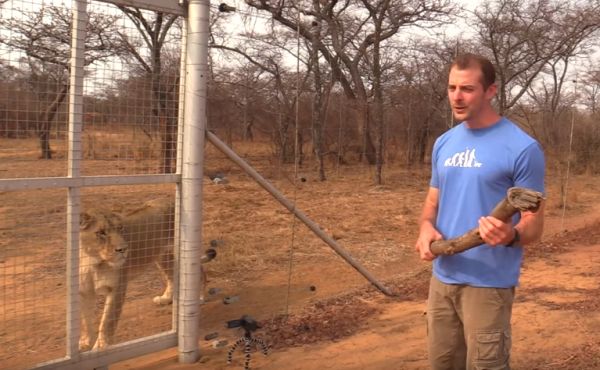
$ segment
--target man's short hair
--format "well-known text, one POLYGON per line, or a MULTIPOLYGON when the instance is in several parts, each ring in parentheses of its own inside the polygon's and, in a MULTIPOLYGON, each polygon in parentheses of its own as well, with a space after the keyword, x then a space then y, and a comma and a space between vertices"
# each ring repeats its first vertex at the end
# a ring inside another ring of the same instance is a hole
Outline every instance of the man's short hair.
POLYGON ((496 77, 495 73, 495 69, 493 65, 490 60, 482 56, 475 54, 467 53, 457 55, 450 67, 451 69, 455 67, 460 70, 467 69, 473 67, 479 67, 482 73, 482 78, 481 82, 485 91, 491 84, 495 83, 496 77))

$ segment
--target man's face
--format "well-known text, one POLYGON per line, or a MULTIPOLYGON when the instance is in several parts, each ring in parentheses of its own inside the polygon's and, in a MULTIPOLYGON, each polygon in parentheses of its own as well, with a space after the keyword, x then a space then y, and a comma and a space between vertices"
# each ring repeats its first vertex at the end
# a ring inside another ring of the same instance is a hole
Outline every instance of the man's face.
POLYGON ((466 121, 477 120, 485 107, 488 106, 496 91, 495 85, 490 85, 486 91, 482 84, 482 73, 480 69, 476 67, 470 67, 466 69, 460 69, 453 67, 450 72, 448 86, 448 94, 449 100, 455 119, 459 121, 466 121))

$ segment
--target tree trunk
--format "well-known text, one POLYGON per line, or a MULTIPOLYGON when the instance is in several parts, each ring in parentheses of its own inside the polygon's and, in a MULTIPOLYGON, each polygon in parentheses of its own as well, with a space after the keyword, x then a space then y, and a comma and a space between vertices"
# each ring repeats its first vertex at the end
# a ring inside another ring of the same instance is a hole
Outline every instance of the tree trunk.
POLYGON ((362 135, 362 149, 360 155, 360 160, 363 161, 363 156, 367 160, 368 164, 372 165, 376 163, 376 152, 371 135, 370 130, 370 126, 369 111, 367 102, 365 97, 363 101, 358 103, 358 113, 359 117, 362 122, 359 127, 361 127, 360 131, 362 135))
POLYGON ((385 139, 384 135, 385 129, 384 123, 383 102, 383 95, 381 83, 380 47, 381 28, 381 22, 377 22, 373 52, 373 75, 374 105, 374 115, 376 130, 376 158, 375 185, 382 185, 382 174, 384 146, 385 139))
POLYGON ((249 120, 251 121, 245 121, 244 123, 244 127, 243 140, 246 141, 253 141, 254 139, 252 128, 253 124, 253 121, 249 120))
POLYGON ((52 159, 51 149, 49 139, 49 131, 47 123, 45 123, 42 125, 44 128, 40 130, 38 134, 40 142, 41 155, 40 158, 43 159, 52 159))
POLYGON ((51 124, 55 117, 57 112, 65 98, 67 94, 69 87, 68 85, 64 85, 60 92, 52 102, 39 117, 40 125, 39 123, 37 132, 40 141, 41 159, 51 159, 52 157, 50 142, 50 134, 51 124))
POLYGON ((177 123, 175 122, 173 117, 163 115, 158 118, 161 126, 161 160, 160 165, 161 173, 175 173, 176 169, 177 132, 177 123))
MULTIPOLYGON (((543 196, 541 193, 530 189, 514 187, 507 190, 507 196, 500 201, 493 210, 490 215, 504 222, 509 221, 512 216, 518 212, 528 211, 535 212, 539 209, 543 196)), ((478 228, 474 228, 460 237, 448 240, 441 240, 433 242, 430 247, 431 252, 435 255, 452 255, 483 244, 478 228)))

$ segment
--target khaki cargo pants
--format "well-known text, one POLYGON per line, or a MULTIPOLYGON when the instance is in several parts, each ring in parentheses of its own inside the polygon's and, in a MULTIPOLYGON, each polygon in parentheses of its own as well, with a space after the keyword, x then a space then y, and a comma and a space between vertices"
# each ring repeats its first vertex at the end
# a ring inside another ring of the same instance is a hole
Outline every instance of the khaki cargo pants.
POLYGON ((443 283, 433 276, 430 283, 429 296, 427 306, 427 320, 429 359, 430 365, 433 370, 510 370, 511 331, 510 324, 514 294, 514 288, 479 288, 462 285, 449 285, 443 283))

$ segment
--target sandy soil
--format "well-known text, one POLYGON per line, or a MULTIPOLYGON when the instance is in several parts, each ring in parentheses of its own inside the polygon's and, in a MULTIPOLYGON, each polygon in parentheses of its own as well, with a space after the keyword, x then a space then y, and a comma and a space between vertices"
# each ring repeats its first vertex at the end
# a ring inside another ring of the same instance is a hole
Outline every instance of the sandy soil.
MULTIPOLYGON (((303 226, 247 176, 208 147, 206 173, 224 172, 229 183, 216 185, 207 178, 204 183, 204 244, 216 241, 218 257, 207 266, 209 281, 206 287, 220 289, 201 306, 201 360, 193 365, 178 364, 176 348, 112 365, 110 369, 218 369, 243 368, 243 353, 235 352, 233 365, 226 365, 227 348, 242 334, 238 329, 225 329, 226 322, 248 313, 264 325, 255 333, 272 347, 268 357, 257 352, 252 355, 252 369, 427 369, 424 311, 430 264, 420 262, 413 250, 417 219, 429 176, 426 170, 401 170, 390 165, 385 168, 385 185, 373 187, 371 170, 365 166, 330 167, 328 182, 319 182, 308 168, 295 179, 291 169, 274 163, 266 150, 237 146, 239 152, 358 260, 397 295, 387 298, 303 226), (219 340, 228 340, 227 347, 215 348, 203 336, 217 331, 219 340), (230 295, 240 298, 235 304, 224 305, 222 300, 230 295)), ((571 180, 565 219, 559 206, 558 182, 549 175, 546 231, 542 242, 528 249, 513 315, 513 369, 600 369, 600 284, 600 187, 594 177, 574 176, 571 180)), ((65 190, 0 193, 0 276, 4 286, 0 299, 0 369, 19 369, 64 355, 65 252, 65 190)), ((147 273, 132 280, 117 335, 119 342, 170 329, 171 307, 155 307, 150 299, 162 289, 158 274, 149 268, 147 273)), ((84 190, 82 200, 84 207, 101 204, 111 208, 130 209, 144 200, 175 192, 172 185, 135 187, 119 186, 84 190)), ((22 162, 0 161, 1 177, 24 173, 22 162)), ((90 175, 111 167, 110 160, 86 161, 90 175)), ((53 164, 31 159, 26 163, 48 173, 61 173, 53 164)))
MULTIPOLYGON (((600 311, 599 281, 600 271, 600 223, 596 221, 584 228, 549 239, 538 246, 542 250, 529 257, 524 268, 513 316, 513 356, 512 365, 514 369, 600 369, 600 311), (561 245, 560 251, 555 249, 554 245, 561 245)), ((299 319, 295 317, 290 320, 293 327, 298 328, 297 322, 316 319, 313 336, 323 336, 322 340, 307 344, 296 344, 290 347, 275 344, 275 349, 266 357, 258 353, 253 354, 252 367, 259 369, 428 369, 425 345, 425 285, 420 280, 413 283, 418 286, 417 293, 395 298, 385 297, 368 289, 358 292, 359 299, 347 301, 350 310, 360 312, 356 318, 344 313, 340 318, 335 314, 348 308, 340 302, 322 306, 319 313, 309 312, 299 319), (341 328, 349 324, 342 322, 349 318, 362 320, 361 325, 344 337, 332 339, 326 325, 319 322, 326 319, 342 323, 341 328)), ((178 364, 174 349, 115 365, 110 369, 187 369, 199 366, 178 364)), ((202 341, 203 356, 200 361, 202 368, 215 369, 242 368, 243 356, 237 352, 232 365, 225 365, 227 348, 214 349, 202 341)), ((297 330, 295 335, 302 336, 302 330, 297 330)), ((269 341, 269 333, 261 335, 269 341)))

